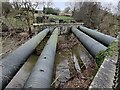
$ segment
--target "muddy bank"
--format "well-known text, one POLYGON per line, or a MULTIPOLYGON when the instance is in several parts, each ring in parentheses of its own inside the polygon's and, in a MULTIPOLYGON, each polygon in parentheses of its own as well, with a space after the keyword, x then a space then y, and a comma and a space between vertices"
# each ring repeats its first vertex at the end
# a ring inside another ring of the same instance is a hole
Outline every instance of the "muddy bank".
POLYGON ((16 49, 21 45, 23 44, 28 40, 30 39, 28 38, 29 39, 24 39, 20 38, 22 39, 15 37, 17 38, 13 37, 7 37, 9 38, 4 37, 1 39, 2 49, 2 53, 0 54, 0 58, 3 58, 16 49))
POLYGON ((95 74, 96 70, 95 71, 96 64, 93 58, 92 57, 82 45, 73 34, 69 35, 65 35, 59 36, 58 40, 58 44, 56 56, 55 65, 56 69, 53 71, 55 71, 54 73, 54 77, 52 85, 56 88, 88 88, 95 74), (75 63, 78 62, 77 64, 75 63))

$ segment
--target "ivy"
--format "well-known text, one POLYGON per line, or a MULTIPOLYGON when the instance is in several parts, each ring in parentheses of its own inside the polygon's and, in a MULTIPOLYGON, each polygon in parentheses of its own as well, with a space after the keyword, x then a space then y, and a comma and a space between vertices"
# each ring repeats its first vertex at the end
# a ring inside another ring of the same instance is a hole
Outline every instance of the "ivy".
POLYGON ((95 57, 98 68, 100 67, 103 62, 105 57, 112 57, 113 56, 116 51, 117 53, 117 45, 118 41, 113 41, 108 47, 105 51, 102 51, 97 54, 96 57, 95 57))

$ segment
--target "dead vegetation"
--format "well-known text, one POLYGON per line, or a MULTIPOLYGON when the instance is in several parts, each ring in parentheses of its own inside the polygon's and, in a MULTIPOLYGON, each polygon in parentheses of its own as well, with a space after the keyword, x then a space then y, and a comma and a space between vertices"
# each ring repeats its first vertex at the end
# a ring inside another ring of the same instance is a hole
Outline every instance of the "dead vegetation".
MULTIPOLYGON (((64 40, 59 39, 63 37, 62 36, 60 37, 59 38, 57 50, 58 53, 62 53, 60 52, 65 51, 67 54, 67 56, 66 56, 68 60, 68 64, 70 73, 70 77, 64 84, 62 83, 56 88, 84 88, 84 89, 88 88, 96 72, 96 65, 94 61, 94 63, 90 61, 91 65, 88 65, 88 66, 86 69, 84 63, 81 61, 83 63, 82 66, 80 66, 81 71, 78 72, 77 68, 75 67, 75 63, 72 56, 73 56, 73 54, 72 50, 75 45, 77 45, 77 47, 80 43, 74 35, 73 34, 71 35, 65 36, 64 40)), ((82 48, 81 45, 80 48, 82 48)), ((58 79, 60 76, 57 78, 58 79)))

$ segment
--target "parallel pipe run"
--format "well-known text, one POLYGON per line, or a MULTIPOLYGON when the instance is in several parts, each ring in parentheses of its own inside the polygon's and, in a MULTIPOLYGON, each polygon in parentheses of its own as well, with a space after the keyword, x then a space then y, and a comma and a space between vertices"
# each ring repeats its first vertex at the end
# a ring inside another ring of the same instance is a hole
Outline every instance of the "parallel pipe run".
POLYGON ((54 61, 56 50, 57 41, 58 35, 58 28, 56 28, 53 32, 51 36, 43 50, 39 58, 38 59, 38 60, 35 66, 32 71, 32 72, 25 85, 24 88, 50 88, 52 79, 52 75, 53 69, 54 61))
POLYGON ((33 38, 29 40, 24 44, 8 55, 8 56, 1 60, 2 64, 1 66, 0 64, 0 68, 2 68, 2 70, 0 70, 0 73, 2 73, 2 76, 0 76, 0 90, 5 88, 5 87, 17 72, 24 63, 26 60, 31 54, 35 49, 38 44, 42 41, 49 31, 49 29, 45 29, 37 35, 33 37, 33 38))
POLYGON ((71 30, 79 40, 80 42, 81 40, 81 42, 92 56, 95 58, 96 55, 101 51, 103 51, 107 49, 107 47, 106 47, 97 41, 85 34, 79 30, 73 27, 72 26, 71 30))
POLYGON ((97 31, 95 31, 91 29, 81 26, 77 27, 83 32, 95 39, 106 46, 110 46, 108 45, 113 42, 114 40, 118 40, 117 39, 108 35, 101 33, 97 31))

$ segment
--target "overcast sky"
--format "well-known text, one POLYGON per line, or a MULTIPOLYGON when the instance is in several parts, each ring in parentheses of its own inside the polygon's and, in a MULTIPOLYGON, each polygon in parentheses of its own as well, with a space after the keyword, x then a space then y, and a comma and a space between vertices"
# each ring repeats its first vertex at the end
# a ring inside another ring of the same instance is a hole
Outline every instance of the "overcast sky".
MULTIPOLYGON (((65 7, 68 7, 68 4, 65 3, 78 1, 77 2, 81 2, 81 1, 97 1, 97 2, 101 2, 103 7, 106 7, 112 10, 111 10, 113 13, 116 13, 116 11, 115 8, 117 8, 118 1, 120 1, 120 0, 29 0, 33 2, 41 2, 41 1, 52 1, 53 3, 52 7, 61 9, 61 10, 64 10, 65 7)), ((43 9, 43 7, 40 6, 37 9, 39 10, 43 9)), ((14 0, 9 0, 9 1, 14 1, 14 0)), ((16 1, 17 1, 17 0, 16 1)), ((19 1, 19 0, 18 0, 19 1)))
MULTIPOLYGON (((115 13, 118 11, 116 10, 117 8, 118 3, 120 0, 90 0, 92 1, 96 1, 101 2, 101 3, 103 7, 107 7, 107 8, 111 9, 112 12, 115 13)), ((75 0, 51 0, 53 1, 53 5, 52 6, 56 8, 61 8, 59 9, 64 10, 65 7, 67 7, 67 4, 66 3, 74 1, 75 0)), ((79 2, 84 0, 77 0, 79 2)), ((89 0, 85 0, 87 1, 89 0)))

